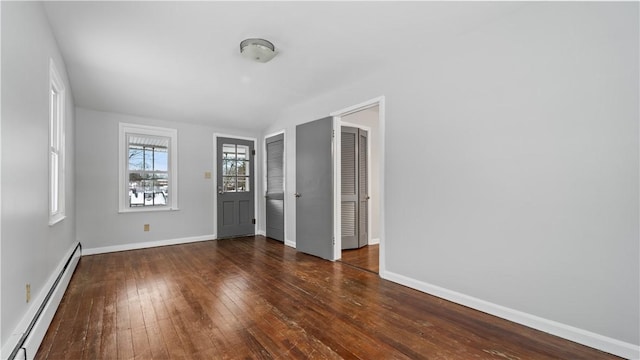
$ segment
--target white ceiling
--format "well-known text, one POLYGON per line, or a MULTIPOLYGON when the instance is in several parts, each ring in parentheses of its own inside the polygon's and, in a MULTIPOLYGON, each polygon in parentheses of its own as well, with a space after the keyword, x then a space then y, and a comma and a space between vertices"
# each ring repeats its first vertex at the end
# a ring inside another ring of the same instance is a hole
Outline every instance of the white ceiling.
POLYGON ((520 3, 488 2, 413 2, 403 3, 381 2, 46 2, 45 7, 67 67, 76 105, 91 109, 173 120, 213 124, 219 126, 261 130, 276 119, 282 109, 358 79, 405 56, 429 56, 430 44, 471 30, 482 24, 496 19, 524 5, 520 3), (273 41, 279 53, 270 63, 252 63, 239 55, 239 42, 247 37, 260 37, 273 41))

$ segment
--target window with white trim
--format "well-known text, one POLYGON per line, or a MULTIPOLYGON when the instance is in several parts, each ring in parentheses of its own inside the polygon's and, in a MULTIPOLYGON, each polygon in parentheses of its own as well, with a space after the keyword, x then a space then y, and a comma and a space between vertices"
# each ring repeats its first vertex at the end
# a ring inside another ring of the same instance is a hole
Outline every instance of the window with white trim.
POLYGON ((136 124, 120 123, 119 128, 119 165, 120 169, 119 212, 125 212, 167 210, 177 210, 177 130, 136 124))
POLYGON ((64 85, 53 61, 54 60, 50 60, 49 112, 49 224, 53 225, 65 218, 65 171, 64 167, 65 153, 65 139, 64 118, 65 90, 64 85))

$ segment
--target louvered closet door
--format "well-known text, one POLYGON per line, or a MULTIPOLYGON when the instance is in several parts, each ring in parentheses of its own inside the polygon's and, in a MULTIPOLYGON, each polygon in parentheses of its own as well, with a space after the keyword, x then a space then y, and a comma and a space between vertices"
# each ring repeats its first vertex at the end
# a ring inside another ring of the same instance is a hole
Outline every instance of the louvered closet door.
POLYGON ((354 249, 359 247, 358 234, 359 221, 358 212, 359 212, 358 179, 359 172, 358 165, 357 146, 359 138, 357 128, 343 126, 341 130, 341 206, 341 227, 342 249, 354 249))
POLYGON ((266 236, 280 241, 284 241, 284 171, 283 167, 284 145, 284 134, 279 134, 266 139, 267 177, 267 184, 265 196, 266 220, 266 236))
POLYGON ((362 247, 368 244, 368 202, 369 198, 368 179, 368 142, 367 131, 359 129, 358 134, 358 200, 359 204, 358 215, 358 247, 362 247))

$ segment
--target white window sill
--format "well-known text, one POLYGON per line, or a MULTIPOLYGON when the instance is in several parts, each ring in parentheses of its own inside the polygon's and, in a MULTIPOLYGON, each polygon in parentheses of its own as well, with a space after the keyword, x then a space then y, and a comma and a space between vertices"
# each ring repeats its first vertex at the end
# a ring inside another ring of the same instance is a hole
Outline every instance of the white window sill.
POLYGON ((62 214, 56 214, 58 215, 51 216, 49 220, 49 226, 52 226, 60 222, 66 218, 66 216, 62 214))
POLYGON ((139 208, 129 208, 121 209, 117 212, 120 213, 129 213, 148 212, 152 212, 173 211, 179 211, 179 208, 165 207, 141 207, 139 208))

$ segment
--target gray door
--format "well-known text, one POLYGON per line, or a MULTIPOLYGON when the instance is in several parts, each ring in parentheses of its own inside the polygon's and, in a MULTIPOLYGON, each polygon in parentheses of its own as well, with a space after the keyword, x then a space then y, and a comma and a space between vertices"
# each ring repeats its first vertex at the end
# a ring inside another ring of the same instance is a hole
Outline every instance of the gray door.
POLYGON ((333 167, 332 162, 333 120, 332 116, 296 126, 296 250, 326 259, 333 260, 333 167))
POLYGON ((358 187, 358 177, 359 173, 358 168, 357 146, 358 142, 358 128, 344 127, 341 128, 341 227, 342 249, 353 249, 358 248, 358 212, 359 208, 358 187))
POLYGON ((217 228, 217 237, 221 238, 255 234, 254 203, 254 176, 253 172, 254 148, 254 141, 218 137, 217 142, 217 228))
POLYGON ((341 229, 342 249, 354 249, 362 247, 368 244, 368 191, 367 132, 361 129, 346 126, 341 128, 341 229))
POLYGON ((266 177, 267 183, 265 195, 266 221, 266 236, 280 241, 284 241, 284 169, 283 165, 284 155, 284 134, 278 134, 265 140, 266 146, 266 162, 267 166, 266 173, 266 177))

